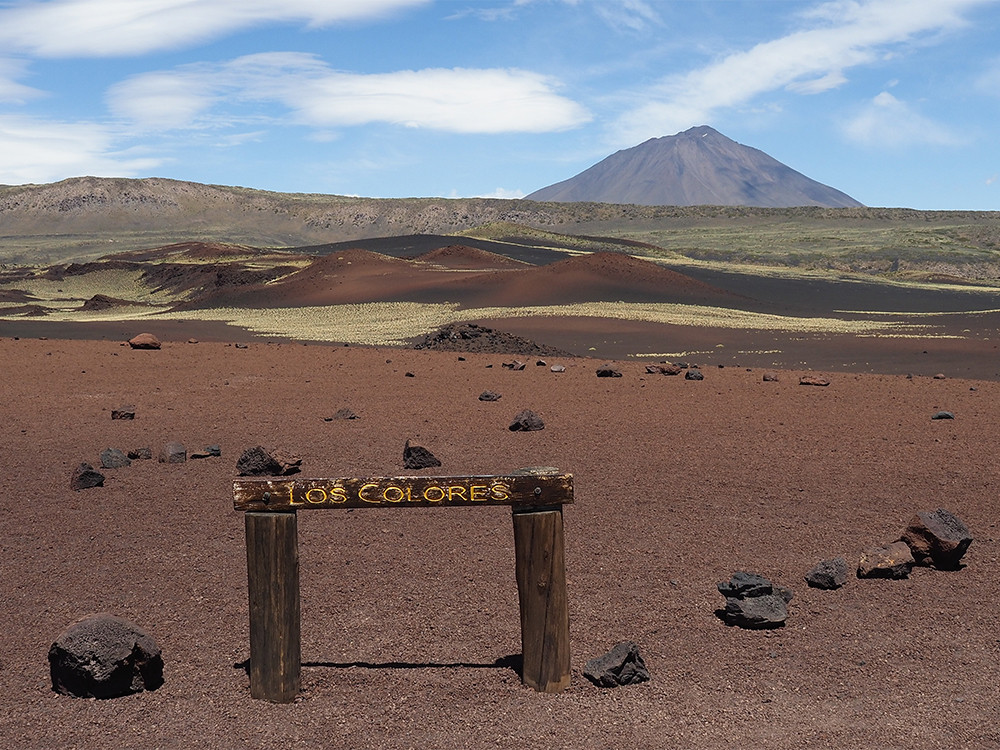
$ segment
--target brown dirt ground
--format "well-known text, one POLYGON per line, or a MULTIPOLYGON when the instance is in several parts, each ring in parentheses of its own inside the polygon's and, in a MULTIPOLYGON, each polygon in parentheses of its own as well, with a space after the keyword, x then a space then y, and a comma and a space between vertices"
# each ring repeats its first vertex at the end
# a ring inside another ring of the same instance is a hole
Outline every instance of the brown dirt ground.
POLYGON ((1000 746, 1000 632, 994 610, 998 567, 996 426, 1000 420, 1000 382, 832 371, 829 388, 801 387, 794 366, 767 384, 756 367, 707 368, 704 382, 644 374, 640 361, 619 362, 624 378, 596 379, 599 359, 567 359, 562 375, 533 365, 520 372, 501 369, 501 355, 448 353, 254 342, 245 349, 212 340, 187 345, 190 329, 158 351, 133 351, 112 341, 0 339, 0 419, 5 429, 0 499, 3 584, 0 600, 0 746, 23 748, 510 748, 543 747, 980 749, 1000 746), (258 443, 302 456, 305 476, 399 474, 407 438, 434 451, 445 474, 502 473, 524 465, 552 465, 575 474, 576 502, 565 510, 573 664, 572 686, 559 696, 524 688, 505 660, 520 651, 510 512, 504 508, 320 511, 300 513, 304 689, 299 702, 285 706, 250 700, 244 663, 249 647, 243 520, 232 508, 231 485, 239 452, 258 443), (164 651, 166 683, 157 691, 109 701, 76 700, 51 692, 45 653, 68 623, 99 610, 114 612, 151 632, 164 651), (855 560, 863 546, 895 540, 914 511, 947 507, 967 522, 975 538, 963 570, 949 574, 921 568, 908 581, 851 581, 838 592, 809 590, 801 576, 819 559, 842 554, 855 560), (713 613, 723 602, 714 585, 739 568, 758 572, 795 591, 787 627, 765 633, 726 628, 713 613), (108 447, 159 446, 174 439, 194 450, 217 442, 224 456, 171 466, 147 460, 108 473, 107 486, 75 493, 67 488, 72 468, 108 447), (580 675, 584 663, 623 639, 636 640, 654 678, 645 685, 599 690, 580 675), (535 409, 547 422, 542 432, 510 433, 506 425, 521 408, 535 409), (111 421, 110 410, 135 404, 136 421, 111 421), (360 420, 324 422, 340 407, 352 408, 360 420), (486 388, 503 394, 497 403, 476 400, 486 388), (955 421, 929 419, 941 408, 955 412, 955 421))

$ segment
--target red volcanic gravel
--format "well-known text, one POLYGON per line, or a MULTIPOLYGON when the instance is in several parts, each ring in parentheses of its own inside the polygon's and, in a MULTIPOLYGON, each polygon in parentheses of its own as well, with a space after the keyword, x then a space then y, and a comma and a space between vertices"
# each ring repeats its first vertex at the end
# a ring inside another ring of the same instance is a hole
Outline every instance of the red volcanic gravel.
POLYGON ((1000 747, 1000 628, 994 611, 998 577, 996 440, 1000 414, 1000 382, 828 372, 829 388, 799 387, 801 370, 779 371, 779 382, 763 382, 764 369, 706 368, 704 381, 645 374, 643 361, 614 361, 623 378, 596 378, 601 359, 547 359, 567 371, 502 369, 503 355, 260 343, 241 348, 218 342, 191 344, 165 339, 161 351, 134 351, 110 341, 19 340, 1 339, 3 454, 0 500, 3 585, 0 594, 0 746, 7 748, 815 748, 932 750, 1000 747), (525 688, 509 664, 520 649, 511 519, 509 508, 318 510, 300 512, 303 690, 295 704, 277 705, 250 699, 245 663, 249 654, 244 518, 231 507, 236 459, 256 444, 302 458, 303 476, 401 475, 405 440, 432 450, 444 465, 421 474, 493 474, 533 465, 555 466, 575 475, 576 499, 565 511, 573 674, 570 689, 552 696, 525 688), (103 701, 73 699, 51 691, 46 653, 66 625, 96 611, 117 614, 151 634, 163 650, 165 684, 156 691, 103 701), (940 507, 957 514, 975 538, 960 572, 918 569, 905 581, 851 579, 837 592, 809 589, 802 576, 821 559, 843 555, 855 566, 861 549, 895 541, 916 512, 940 507), (754 571, 795 592, 784 629, 748 632, 723 625, 714 612, 725 604, 714 586, 738 570, 754 571), (97 465, 103 449, 159 448, 174 440, 193 452, 218 443, 223 456, 167 465, 150 459, 106 471, 105 487, 71 492, 69 478, 82 461, 97 465), (636 641, 653 680, 613 690, 595 687, 582 676, 583 664, 623 640, 636 641), (543 431, 515 433, 507 425, 524 408, 544 418, 543 431), (135 420, 110 419, 121 404, 135 405, 135 420), (359 419, 325 421, 343 407, 359 419), (486 389, 503 394, 496 403, 477 400, 486 389), (930 420, 939 409, 954 412, 955 420, 930 420))

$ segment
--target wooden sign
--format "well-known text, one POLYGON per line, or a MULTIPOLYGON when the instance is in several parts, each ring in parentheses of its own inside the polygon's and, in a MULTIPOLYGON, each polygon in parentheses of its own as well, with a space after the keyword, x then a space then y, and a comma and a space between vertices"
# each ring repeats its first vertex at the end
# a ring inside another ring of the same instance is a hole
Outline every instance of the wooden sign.
POLYGON ((239 511, 274 512, 292 512, 302 509, 384 507, 434 507, 503 505, 526 509, 560 505, 573 502, 572 474, 554 474, 548 475, 446 477, 425 477, 421 476, 361 478, 306 479, 247 478, 234 480, 234 508, 239 511))
POLYGON ((522 682, 542 692, 559 692, 568 686, 571 674, 568 604, 565 573, 562 505, 573 501, 573 477, 547 468, 520 470, 508 476, 335 478, 327 479, 241 478, 234 481, 234 507, 245 514, 250 624, 250 690, 253 698, 285 703, 293 701, 301 689, 301 637, 297 532, 297 510, 304 509, 383 507, 442 507, 510 505, 513 517, 516 578, 521 619, 522 682))

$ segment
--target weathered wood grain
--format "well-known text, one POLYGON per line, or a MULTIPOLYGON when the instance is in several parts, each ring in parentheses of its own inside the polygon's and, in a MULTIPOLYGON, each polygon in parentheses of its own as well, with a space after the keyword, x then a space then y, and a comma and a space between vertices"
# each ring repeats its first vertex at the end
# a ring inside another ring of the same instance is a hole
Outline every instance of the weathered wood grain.
POLYGON ((516 575, 519 596, 523 665, 521 682, 541 692, 561 692, 570 683, 570 650, 568 602, 564 553, 563 517, 561 509, 550 510, 513 513, 516 575))
POLYGON ((301 662, 299 564, 297 541, 297 516, 293 513, 262 513, 252 512, 245 515, 250 623, 250 688, 252 697, 285 704, 294 700, 301 687, 301 662))
POLYGON ((506 505, 516 508, 533 508, 560 505, 573 502, 573 477, 569 473, 532 476, 399 477, 290 479, 284 478, 241 478, 234 481, 234 508, 239 511, 276 512, 291 512, 301 509, 384 507, 425 507, 506 505))

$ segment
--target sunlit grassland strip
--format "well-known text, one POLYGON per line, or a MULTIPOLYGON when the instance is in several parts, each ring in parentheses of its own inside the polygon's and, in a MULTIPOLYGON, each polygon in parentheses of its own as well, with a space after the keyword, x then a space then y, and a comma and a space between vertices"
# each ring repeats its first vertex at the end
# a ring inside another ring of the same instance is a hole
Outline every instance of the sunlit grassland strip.
POLYGON ((592 317, 688 326, 810 333, 838 333, 858 335, 896 337, 913 336, 930 337, 939 336, 932 326, 915 325, 899 320, 847 320, 774 315, 704 306, 651 303, 590 303, 556 306, 464 308, 449 304, 421 304, 404 302, 273 309, 221 309, 169 312, 156 317, 178 320, 193 319, 221 321, 259 334, 306 340, 340 342, 373 345, 399 345, 448 323, 472 320, 494 320, 518 317, 592 317))

